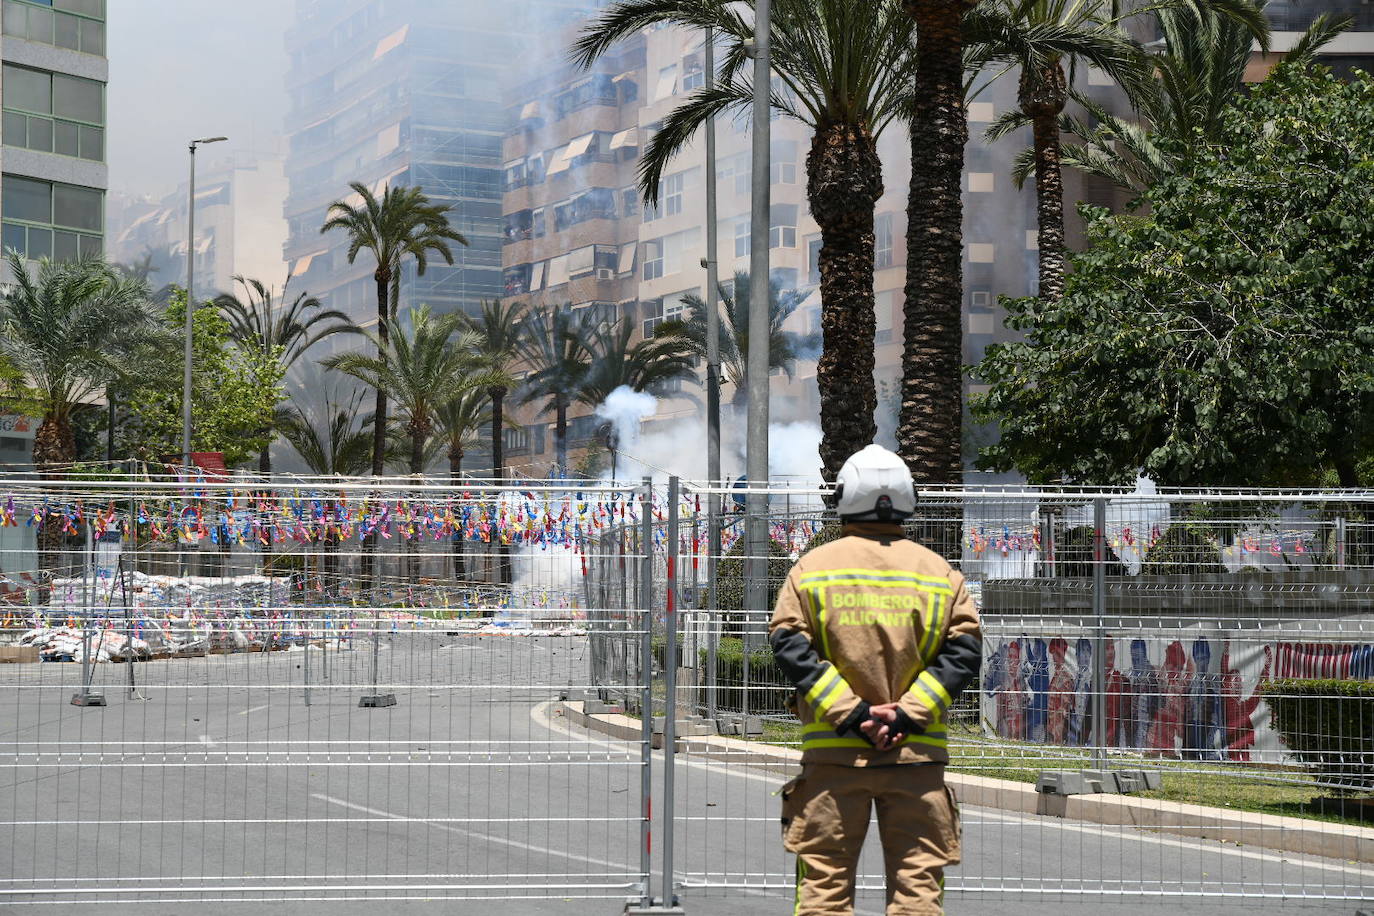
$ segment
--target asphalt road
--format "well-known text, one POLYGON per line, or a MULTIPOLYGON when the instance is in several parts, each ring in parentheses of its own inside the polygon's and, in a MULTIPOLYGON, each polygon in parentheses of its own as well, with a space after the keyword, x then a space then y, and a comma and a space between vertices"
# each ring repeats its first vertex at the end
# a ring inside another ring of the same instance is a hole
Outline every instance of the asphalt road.
MULTIPOLYGON (((640 745, 587 734, 550 715, 557 691, 587 681, 586 641, 566 638, 448 637, 416 632, 387 639, 381 652, 380 681, 399 701, 388 709, 357 708, 370 680, 367 645, 323 659, 317 651, 215 656, 135 665, 136 696, 124 687, 128 667, 100 665, 96 678, 109 706, 83 709, 68 705, 79 675, 74 665, 0 665, 0 914, 35 912, 27 903, 52 904, 51 912, 107 916, 272 913, 348 916, 461 910, 497 914, 618 913, 640 870, 640 745)), ((1081 916, 1147 913, 1354 913, 1374 891, 1374 869, 1157 834, 965 808, 965 863, 950 875, 952 913, 1081 916), (1339 899, 1300 901, 1281 897, 1297 891, 1339 899)), ((753 915, 790 913, 790 862, 777 843, 775 776, 745 766, 678 758, 675 855, 688 913, 753 915)), ((874 830, 863 862, 868 885, 881 873, 874 830)), ((868 893, 859 912, 881 913, 881 895, 868 893)), ((665 837, 654 824, 655 873, 665 837)), ((661 754, 650 769, 660 799, 661 754)))

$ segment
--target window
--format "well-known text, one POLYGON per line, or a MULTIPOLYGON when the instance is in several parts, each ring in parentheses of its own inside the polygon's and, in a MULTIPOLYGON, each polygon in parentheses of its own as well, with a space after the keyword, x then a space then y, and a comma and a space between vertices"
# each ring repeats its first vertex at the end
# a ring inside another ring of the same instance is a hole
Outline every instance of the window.
POLYGON ((891 267, 893 262, 893 215, 890 211, 878 215, 875 219, 875 269, 881 269, 891 267))
POLYGON ((769 248, 795 248, 797 244, 797 235, 796 226, 798 209, 796 205, 778 204, 770 207, 769 248))
POLYGON ((575 279, 592 274, 594 267, 594 246, 586 246, 569 252, 569 277, 575 279))
POLYGON ((812 236, 807 239, 808 265, 808 285, 818 286, 820 282, 819 258, 823 240, 818 236, 812 236))
POLYGON ((3 244, 6 249, 14 249, 28 257, 51 256, 58 259, 69 259, 100 252, 103 247, 103 192, 95 189, 5 175, 0 190, 3 201, 3 244))
POLYGON ((667 176, 660 181, 657 206, 644 206, 644 222, 650 222, 664 216, 673 216, 682 213, 685 189, 694 184, 695 169, 690 169, 667 176))
POLYGON ((3 31, 7 34, 32 41, 101 56, 105 54, 105 25, 103 20, 105 13, 103 0, 54 0, 50 3, 39 0, 3 0, 3 31))
POLYGON ((694 228, 645 243, 643 279, 649 280, 677 273, 682 270, 684 257, 688 251, 695 249, 698 243, 699 231, 694 228))
POLYGON ((664 275, 664 257, 662 240, 652 240, 644 243, 643 266, 643 279, 647 281, 657 279, 664 275))
POLYGON ((3 143, 7 145, 99 161, 104 160, 104 85, 95 81, 5 64, 3 71, 3 143))
POLYGON ((896 305, 897 292, 893 289, 876 293, 875 298, 875 344, 882 344, 891 343, 893 336, 894 316, 896 305))
POLYGON ((615 219, 617 215, 616 192, 610 189, 600 188, 592 188, 578 194, 566 201, 554 206, 554 231, 562 231, 580 223, 595 219, 615 219))
POLYGON ((736 220, 734 226, 734 251, 737 258, 748 257, 751 251, 751 229, 749 217, 743 217, 736 220))
POLYGON ((771 142, 770 149, 770 184, 797 184, 797 165, 798 145, 796 141, 786 140, 779 140, 771 142))
POLYGON ((750 162, 747 154, 739 153, 720 160, 717 167, 717 179, 720 186, 728 187, 727 182, 733 182, 734 192, 738 194, 745 194, 749 192, 750 186, 750 162))
POLYGON ((686 298, 699 296, 699 290, 694 288, 645 302, 645 310, 646 316, 642 323, 642 331, 645 338, 652 337, 660 324, 666 321, 684 319, 688 308, 686 298))
POLYGON ((971 171, 967 173, 968 189, 970 193, 992 193, 995 189, 995 173, 971 171))
POLYGON ((682 91, 686 93, 705 86, 704 53, 699 51, 688 55, 683 60, 683 68, 682 91))
POLYGON ((505 269, 503 273, 504 290, 506 296, 522 295, 530 291, 531 264, 522 264, 505 269))
POLYGON ((528 427, 521 428, 507 428, 503 431, 504 441, 504 448, 507 453, 515 453, 529 451, 531 443, 531 435, 528 427))
POLYGON ((677 65, 670 65, 659 70, 653 101, 658 102, 677 94, 677 65))

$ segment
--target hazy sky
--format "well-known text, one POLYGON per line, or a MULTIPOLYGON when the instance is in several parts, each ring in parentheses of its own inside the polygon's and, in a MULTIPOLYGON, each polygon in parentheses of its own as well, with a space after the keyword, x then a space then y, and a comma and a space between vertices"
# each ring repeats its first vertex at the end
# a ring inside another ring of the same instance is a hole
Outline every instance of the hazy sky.
POLYGON ((111 190, 160 196, 173 190, 186 177, 189 140, 225 134, 231 141, 208 149, 202 155, 212 158, 230 150, 279 150, 287 98, 283 81, 287 63, 282 38, 293 7, 291 0, 111 0, 108 4, 108 156, 111 190))

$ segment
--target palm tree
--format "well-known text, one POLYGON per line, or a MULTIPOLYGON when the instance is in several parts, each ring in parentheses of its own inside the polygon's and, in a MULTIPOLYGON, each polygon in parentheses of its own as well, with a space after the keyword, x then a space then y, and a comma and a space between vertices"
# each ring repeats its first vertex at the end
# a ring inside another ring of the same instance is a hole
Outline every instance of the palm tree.
MULTIPOLYGON (((244 298, 231 294, 221 294, 214 301, 229 323, 231 337, 241 349, 259 350, 265 357, 276 359, 284 369, 290 369, 309 348, 322 339, 336 333, 355 333, 357 328, 343 311, 324 309, 318 299, 303 292, 288 301, 289 275, 283 287, 279 309, 273 292, 260 281, 236 275, 233 279, 243 290, 244 298)), ((259 471, 265 475, 271 473, 270 440, 260 453, 259 471)))
POLYGON ((1080 64, 1090 64, 1116 81, 1131 96, 1137 96, 1150 78, 1150 64, 1141 47, 1124 33, 1116 20, 1103 17, 1107 10, 1095 0, 984 0, 966 17, 966 37, 977 43, 969 55, 978 62, 996 61, 1019 70, 1017 123, 1028 123, 1032 130, 1037 199, 1039 295, 1054 300, 1063 295, 1065 252, 1060 120, 1069 99, 1071 72, 1080 64))
MULTIPOLYGON (((1222 113, 1241 89, 1251 54, 1253 32, 1247 25, 1218 11, 1165 8, 1152 11, 1163 49, 1151 58, 1155 73, 1134 99, 1143 124, 1117 116, 1088 99, 1074 96, 1095 123, 1072 117, 1064 118, 1060 128, 1081 141, 1064 145, 1064 164, 1083 172, 1100 176, 1128 191, 1138 193, 1184 166, 1190 150, 1207 144, 1218 135, 1222 113)), ((1280 62, 1279 67, 1307 66, 1319 50, 1352 25, 1350 17, 1318 16, 1280 62)), ((1023 156, 1013 177, 1025 176, 1023 156)), ((1002 132, 1017 126, 1009 123, 1002 132)))
POLYGON ((907 261, 903 330, 901 413, 897 433, 899 449, 918 483, 959 481, 962 474, 961 442, 962 438, 962 211, 961 188, 967 125, 965 104, 963 17, 975 0, 903 0, 903 7, 914 22, 918 36, 915 70, 910 86, 911 171, 908 202, 907 261))
MULTIPOLYGON (((750 286, 747 272, 737 271, 731 284, 719 283, 719 298, 722 308, 720 319, 719 353, 725 381, 735 386, 730 405, 737 411, 743 411, 747 398, 748 317, 750 309, 750 286)), ((784 371, 790 379, 793 375, 796 361, 802 353, 819 348, 819 335, 799 333, 783 330, 784 323, 806 299, 808 293, 798 290, 783 290, 781 282, 771 279, 769 309, 770 338, 769 345, 769 369, 784 371)), ((655 336, 672 338, 695 360, 705 359, 707 354, 706 325, 707 305, 699 295, 693 294, 683 297, 687 318, 662 322, 655 330, 655 336)))
MULTIPOLYGON (((469 334, 459 332, 466 322, 460 312, 435 317, 427 305, 409 310, 410 331, 388 317, 384 323, 392 331, 384 342, 380 337, 364 332, 379 349, 376 356, 353 353, 340 354, 324 360, 322 365, 346 374, 387 395, 404 415, 410 440, 410 474, 419 476, 424 471, 425 445, 435 426, 439 407, 466 391, 484 387, 490 378, 480 370, 481 362, 472 352, 477 340, 469 334)), ((415 542, 406 540, 408 581, 417 582, 419 569, 415 542)))
MULTIPOLYGON (((12 250, 7 259, 12 280, 0 296, 0 361, 12 372, 23 409, 42 418, 32 446, 32 460, 44 477, 56 477, 78 457, 73 421, 101 388, 136 373, 136 356, 144 345, 162 334, 156 311, 149 302, 147 284, 118 270, 97 257, 63 263, 42 258, 33 274, 25 257, 12 250)), ((51 578, 61 566, 62 527, 48 517, 36 533, 42 570, 51 578)), ((48 600, 46 584, 41 599, 48 600)))
MULTIPOLYGON (((461 480, 462 464, 466 451, 481 444, 483 428, 492 422, 492 407, 485 392, 471 388, 440 405, 436 413, 434 444, 444 449, 449 465, 449 481, 455 492, 461 480)), ((463 538, 460 532, 452 541, 453 573, 455 578, 460 579, 466 576, 463 558, 463 538)))
MULTIPOLYGON (((807 200, 823 236, 820 254, 823 348, 818 367, 822 433, 821 456, 826 476, 831 479, 848 456, 871 441, 875 433, 874 338, 874 206, 884 190, 876 139, 893 120, 905 117, 916 61, 912 23, 893 0, 774 0, 771 23, 772 69, 781 85, 772 95, 772 106, 814 131, 807 163, 807 200)), ((745 67, 753 37, 753 23, 740 15, 733 0, 619 0, 586 26, 573 51, 577 60, 587 66, 617 41, 658 23, 716 29, 729 43, 719 85, 693 92, 667 118, 646 149, 640 167, 640 183, 646 202, 655 202, 664 169, 708 118, 752 105, 752 84, 745 67)))
MULTIPOLYGON (((409 255, 415 259, 417 274, 425 274, 431 251, 451 265, 454 259, 449 242, 467 245, 467 240, 449 226, 446 215, 448 207, 430 203, 419 187, 387 186, 379 200, 365 185, 355 181, 349 186, 361 202, 355 205, 343 200, 331 202, 321 234, 340 228, 350 236, 347 260, 351 265, 364 248, 374 256, 377 265, 373 274, 376 287, 378 324, 376 338, 379 356, 386 348, 390 328, 389 321, 394 318, 399 298, 399 280, 402 260, 409 255)), ((379 388, 376 393, 372 471, 375 477, 384 473, 387 424, 387 395, 379 388)))
POLYGON ((424 472, 424 445, 434 428, 439 407, 465 391, 486 385, 491 377, 481 370, 481 361, 472 353, 477 340, 469 333, 460 331, 466 322, 460 313, 435 316, 427 305, 409 310, 409 331, 397 321, 385 320, 391 332, 384 344, 379 335, 363 332, 379 348, 376 356, 355 352, 336 355, 323 360, 322 365, 350 376, 387 395, 404 415, 411 444, 409 471, 416 476, 424 472))
POLYGON ((520 403, 529 404, 543 399, 545 412, 552 411, 555 418, 555 459, 559 474, 567 473, 567 428, 569 407, 577 400, 590 372, 593 355, 589 345, 595 326, 584 313, 572 310, 570 305, 539 307, 531 310, 523 323, 519 354, 531 368, 520 403))
MULTIPOLYGON (((519 355, 522 328, 526 313, 525 305, 518 303, 504 305, 496 300, 482 302, 478 316, 469 319, 469 328, 477 337, 475 351, 482 359, 490 371, 503 373, 519 355)), ((490 401, 490 443, 492 458, 492 477, 499 483, 504 477, 504 400, 513 381, 507 376, 499 379, 499 383, 491 385, 487 390, 490 401)))
POLYGON ((360 412, 362 392, 355 392, 346 402, 326 401, 324 423, 313 422, 296 406, 288 407, 279 421, 279 427, 283 435, 312 473, 322 476, 356 476, 366 473, 370 464, 372 434, 370 430, 371 416, 360 412))
POLYGON ((694 377, 696 357, 671 337, 652 337, 630 344, 635 328, 629 319, 623 319, 613 324, 602 323, 594 327, 588 340, 588 348, 592 355, 592 368, 577 393, 577 400, 586 405, 594 407, 604 402, 616 388, 626 387, 637 392, 658 393, 671 382, 694 377))

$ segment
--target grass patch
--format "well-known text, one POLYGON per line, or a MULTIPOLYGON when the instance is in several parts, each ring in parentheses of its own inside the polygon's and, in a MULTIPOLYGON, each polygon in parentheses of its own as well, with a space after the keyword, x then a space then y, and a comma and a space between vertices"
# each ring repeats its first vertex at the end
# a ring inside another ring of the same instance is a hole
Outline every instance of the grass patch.
MULTIPOLYGON (((1328 791, 1318 787, 1302 769, 1283 769, 1152 758, 1135 755, 1110 754, 1112 768, 1143 768, 1162 772, 1162 789, 1132 794, 1137 797, 1361 826, 1374 824, 1374 805, 1365 805, 1358 797, 1321 801, 1328 791)), ((1044 770, 1093 768, 1091 753, 1084 750, 988 739, 972 725, 950 723, 950 771, 1033 784, 1044 770)), ((761 743, 799 747, 801 735, 800 723, 765 720, 761 743)))

